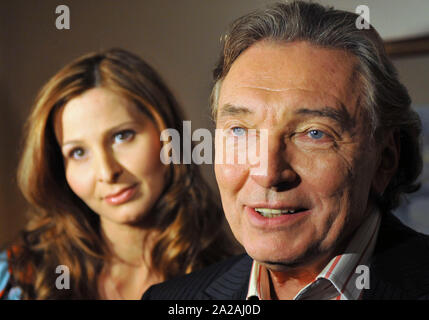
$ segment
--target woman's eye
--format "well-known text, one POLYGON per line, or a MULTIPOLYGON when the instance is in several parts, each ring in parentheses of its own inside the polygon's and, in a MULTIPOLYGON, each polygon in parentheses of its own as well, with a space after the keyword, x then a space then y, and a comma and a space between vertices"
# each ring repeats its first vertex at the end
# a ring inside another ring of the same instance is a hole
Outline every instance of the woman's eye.
POLYGON ((118 133, 114 135, 114 141, 118 143, 123 143, 121 142, 129 141, 134 137, 135 133, 133 130, 123 130, 125 131, 118 132, 118 133))
POLYGON ((85 151, 81 148, 76 148, 72 150, 71 150, 69 154, 70 157, 77 160, 82 159, 85 155, 85 151))
POLYGON ((231 129, 231 130, 234 136, 242 136, 246 133, 246 129, 245 129, 241 127, 234 127, 232 128, 231 129))
POLYGON ((308 136, 314 139, 319 140, 323 138, 324 136, 325 138, 325 134, 324 132, 319 130, 313 129, 308 132, 308 136))

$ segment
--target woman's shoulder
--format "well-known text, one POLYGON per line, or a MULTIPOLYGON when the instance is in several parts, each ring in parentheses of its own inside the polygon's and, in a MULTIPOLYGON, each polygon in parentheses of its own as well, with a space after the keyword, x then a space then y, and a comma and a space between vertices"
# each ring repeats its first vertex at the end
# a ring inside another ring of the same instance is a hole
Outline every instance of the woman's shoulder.
POLYGON ((13 286, 12 275, 12 269, 9 264, 9 260, 11 252, 10 250, 0 251, 0 300, 19 300, 22 295, 22 290, 17 286, 13 286))

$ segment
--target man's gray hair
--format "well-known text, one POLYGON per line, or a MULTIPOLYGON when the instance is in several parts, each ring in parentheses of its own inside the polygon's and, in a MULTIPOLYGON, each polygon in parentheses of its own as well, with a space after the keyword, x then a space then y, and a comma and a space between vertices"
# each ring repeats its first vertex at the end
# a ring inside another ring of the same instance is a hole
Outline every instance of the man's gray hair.
POLYGON ((216 119, 219 92, 222 81, 226 76, 233 63, 242 52, 257 42, 263 40, 269 40, 286 42, 301 41, 307 41, 316 46, 346 50, 358 58, 359 63, 357 67, 361 89, 361 105, 367 109, 373 136, 377 141, 381 141, 386 133, 392 130, 400 140, 400 158, 397 172, 391 180, 383 195, 376 195, 381 210, 388 211, 399 207, 402 194, 416 192, 420 186, 416 181, 421 172, 423 164, 420 145, 421 123, 419 115, 410 108, 411 100, 405 87, 399 82, 397 72, 387 56, 382 40, 375 29, 371 26, 367 29, 360 29, 356 27, 357 14, 303 1, 296 1, 289 3, 275 3, 262 10, 258 10, 241 17, 233 22, 223 40, 223 46, 220 58, 213 72, 215 82, 210 99, 213 118, 216 119))

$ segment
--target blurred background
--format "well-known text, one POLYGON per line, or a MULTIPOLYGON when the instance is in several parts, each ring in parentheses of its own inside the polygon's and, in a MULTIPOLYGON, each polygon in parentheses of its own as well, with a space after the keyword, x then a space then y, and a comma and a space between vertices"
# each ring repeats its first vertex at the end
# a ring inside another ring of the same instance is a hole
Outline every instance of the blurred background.
MULTIPOLYGON (((0 178, 0 245, 13 239, 26 221, 26 204, 16 185, 15 173, 19 156, 23 125, 38 91, 43 84, 64 65, 84 53, 115 47, 121 47, 139 55, 157 69, 185 109, 186 118, 192 121, 192 130, 203 128, 213 129, 209 114, 208 99, 212 84, 211 71, 218 56, 221 36, 231 21, 239 16, 273 1, 261 0, 100 0, 77 1, 30 0, 0 1, 0 178), (60 5, 67 5, 70 10, 70 30, 58 30, 55 25, 57 15, 54 10, 60 5)), ((423 188, 410 198, 410 203, 401 207, 396 213, 405 223, 422 232, 429 234, 429 53, 424 53, 416 42, 399 42, 402 54, 397 54, 400 50, 392 49, 392 57, 401 79, 408 89, 413 100, 413 105, 421 115, 424 123, 425 171, 422 176, 423 188)), ((367 5, 370 10, 370 21, 386 42, 423 37, 429 35, 429 1, 425 0, 320 0, 323 4, 354 12, 359 5, 367 5)), ((202 169, 213 189, 213 198, 218 196, 212 165, 204 165, 202 169)))

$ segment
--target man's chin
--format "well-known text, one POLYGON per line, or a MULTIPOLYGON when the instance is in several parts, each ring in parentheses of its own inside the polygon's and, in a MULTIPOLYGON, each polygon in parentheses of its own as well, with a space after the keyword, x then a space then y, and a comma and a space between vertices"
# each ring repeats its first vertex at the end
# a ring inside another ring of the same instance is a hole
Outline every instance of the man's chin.
POLYGON ((302 268, 310 262, 299 260, 301 261, 290 259, 283 259, 280 261, 274 261, 264 260, 266 261, 257 260, 259 264, 263 265, 264 266, 268 269, 275 272, 286 272, 290 270, 294 270, 298 268, 302 268))
POLYGON ((323 255, 318 248, 313 247, 306 250, 302 252, 283 252, 281 255, 279 251, 270 253, 268 252, 248 252, 249 256, 251 256, 255 261, 273 271, 285 271, 302 267, 312 264, 320 257, 324 256, 323 255))

